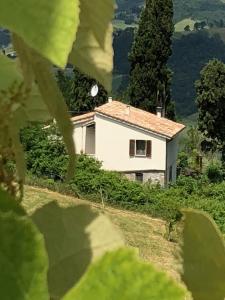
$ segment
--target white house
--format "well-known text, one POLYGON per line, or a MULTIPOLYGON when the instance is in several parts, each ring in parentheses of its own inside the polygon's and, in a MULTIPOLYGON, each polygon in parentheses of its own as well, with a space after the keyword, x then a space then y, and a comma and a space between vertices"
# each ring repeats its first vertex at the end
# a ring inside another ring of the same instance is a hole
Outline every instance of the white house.
POLYGON ((185 126, 162 117, 159 109, 157 115, 138 109, 120 102, 109 99, 109 102, 97 108, 92 112, 71 118, 74 125, 74 137, 77 154, 84 153, 92 156, 101 161, 104 169, 117 171, 123 173, 131 179, 144 182, 149 180, 159 182, 163 185, 176 180, 176 162, 178 150, 178 140, 179 134, 185 127, 185 126))

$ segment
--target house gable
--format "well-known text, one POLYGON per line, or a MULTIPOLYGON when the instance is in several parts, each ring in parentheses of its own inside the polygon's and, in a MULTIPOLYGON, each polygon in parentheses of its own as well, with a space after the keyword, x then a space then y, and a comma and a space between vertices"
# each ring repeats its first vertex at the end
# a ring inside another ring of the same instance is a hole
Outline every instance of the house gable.
POLYGON ((141 170, 166 170, 166 138, 153 134, 142 129, 133 127, 126 123, 122 123, 117 120, 109 118, 100 114, 96 114, 95 120, 96 122, 96 157, 103 162, 103 168, 110 170, 114 170, 124 172, 124 171, 141 170), (139 141, 141 140, 146 141, 146 147, 148 144, 148 140, 151 144, 151 155, 141 156, 138 155, 130 156, 130 140, 139 141))

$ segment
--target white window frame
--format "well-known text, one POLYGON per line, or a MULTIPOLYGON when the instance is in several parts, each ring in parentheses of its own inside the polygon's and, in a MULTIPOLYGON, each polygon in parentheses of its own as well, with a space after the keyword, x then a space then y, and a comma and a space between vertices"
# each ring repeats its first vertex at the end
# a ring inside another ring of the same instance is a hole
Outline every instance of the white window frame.
POLYGON ((138 157, 147 157, 147 140, 135 140, 135 156, 138 157), (145 154, 137 154, 137 141, 144 141, 145 143, 145 154))

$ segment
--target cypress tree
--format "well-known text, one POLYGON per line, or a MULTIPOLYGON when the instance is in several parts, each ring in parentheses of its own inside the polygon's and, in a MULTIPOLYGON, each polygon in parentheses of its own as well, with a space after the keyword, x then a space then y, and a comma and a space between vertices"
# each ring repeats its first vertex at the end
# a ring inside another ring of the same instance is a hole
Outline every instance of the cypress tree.
POLYGON ((146 0, 146 4, 140 19, 139 26, 129 58, 131 64, 130 77, 130 81, 127 92, 127 99, 131 105, 144 109, 151 112, 155 113, 157 106, 163 106, 163 114, 173 119, 174 117, 174 107, 171 101, 170 87, 172 74, 167 65, 167 61, 172 53, 171 46, 171 39, 174 31, 173 18, 173 4, 172 0, 146 0))

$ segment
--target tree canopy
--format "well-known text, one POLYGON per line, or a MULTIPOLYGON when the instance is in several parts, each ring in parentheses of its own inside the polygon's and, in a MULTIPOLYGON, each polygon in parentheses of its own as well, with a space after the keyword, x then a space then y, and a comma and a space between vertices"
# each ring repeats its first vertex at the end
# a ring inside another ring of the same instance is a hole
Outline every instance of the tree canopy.
POLYGON ((103 86, 94 79, 90 78, 89 76, 85 75, 76 69, 75 68, 71 77, 60 71, 57 72, 57 80, 60 88, 63 94, 69 110, 73 114, 84 113, 90 111, 92 111, 95 107, 105 103, 107 100, 107 93, 103 86), (90 93, 92 87, 97 84, 99 89, 98 94, 93 98, 90 93))
POLYGON ((204 140, 202 144, 204 150, 213 150, 217 148, 221 149, 224 156, 225 152, 225 124, 224 120, 225 112, 225 64, 218 60, 212 60, 205 66, 201 72, 200 80, 196 82, 197 99, 197 103, 199 110, 199 114, 198 125, 200 129, 204 136, 204 140))
POLYGON ((174 113, 166 110, 170 105, 171 97, 170 92, 171 72, 167 66, 168 59, 172 53, 171 48, 171 40, 174 28, 172 19, 173 17, 173 5, 172 0, 147 0, 146 5, 142 13, 139 26, 129 58, 131 63, 130 77, 130 81, 127 92, 127 100, 133 105, 154 113, 158 105, 162 106, 167 116, 174 117, 174 113))

